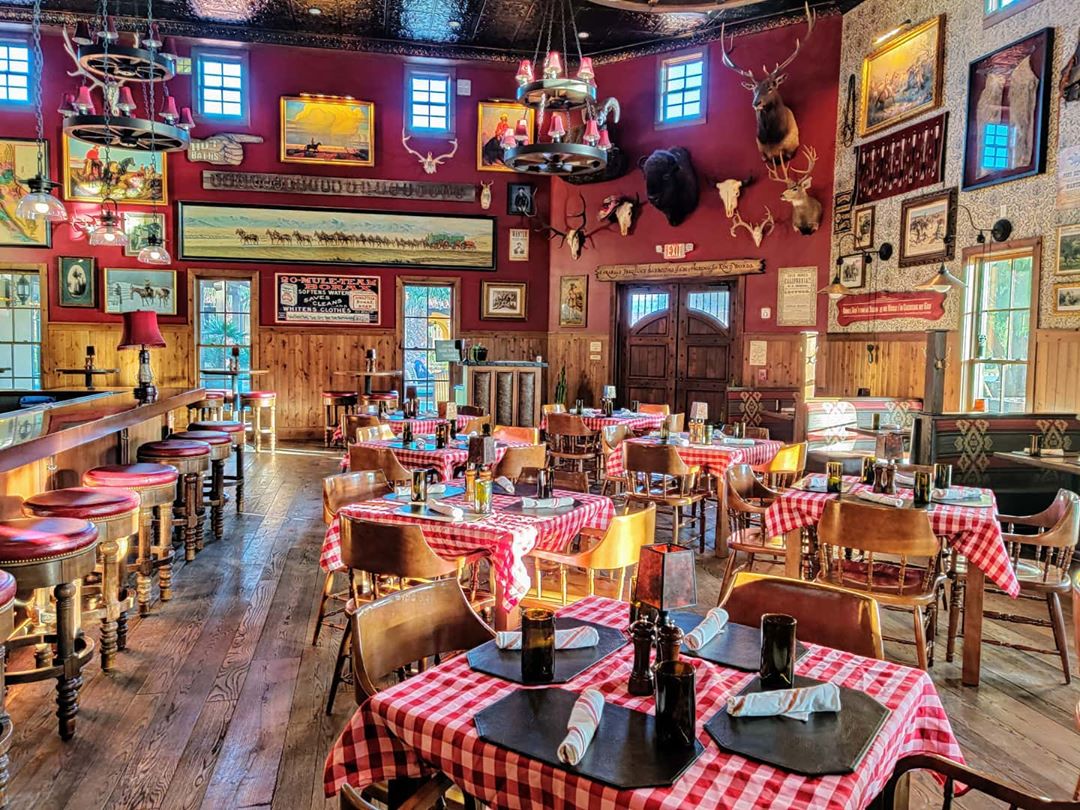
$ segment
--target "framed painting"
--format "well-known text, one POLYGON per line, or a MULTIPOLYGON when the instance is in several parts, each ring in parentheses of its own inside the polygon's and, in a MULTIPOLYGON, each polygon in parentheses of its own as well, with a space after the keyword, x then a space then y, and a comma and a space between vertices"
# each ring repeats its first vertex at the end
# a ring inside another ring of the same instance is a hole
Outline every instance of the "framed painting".
POLYGON ((840 283, 846 288, 862 288, 865 284, 866 255, 862 253, 843 256, 840 261, 839 272, 840 283))
POLYGON ((899 266, 904 267, 951 260, 954 255, 955 242, 954 237, 957 203, 957 190, 955 187, 903 201, 901 211, 901 228, 899 254, 899 266))
POLYGON ((521 262, 528 261, 529 257, 529 229, 525 228, 511 228, 509 231, 509 261, 516 262, 521 262))
POLYGON ((107 196, 120 204, 133 204, 163 206, 168 204, 166 153, 155 153, 112 147, 107 151, 102 147, 77 140, 64 135, 63 178, 64 196, 68 201, 101 203, 107 196))
POLYGON ((97 306, 96 293, 95 259, 87 257, 59 257, 57 285, 59 306, 63 307, 84 308, 93 308, 97 306))
POLYGON ((940 106, 942 90, 944 49, 944 15, 938 15, 889 39, 863 59, 862 72, 860 118, 860 135, 864 136, 887 128, 940 106))
POLYGON ((1053 28, 1044 29, 975 60, 969 65, 967 119, 962 188, 968 190, 1042 173, 1045 169, 1051 87, 1051 66, 1053 51, 1053 28))
POLYGON ((1080 282, 1058 283, 1053 285, 1053 309, 1055 313, 1064 314, 1075 314, 1080 313, 1080 282))
POLYGON ((567 327, 585 327, 587 323, 588 275, 574 275, 560 277, 559 298, 559 325, 567 327))
POLYGON ((1065 275, 1080 273, 1080 224, 1061 226, 1057 230, 1056 273, 1065 275))
POLYGON ((494 171, 513 172, 502 163, 503 150, 500 141, 507 129, 514 130, 519 120, 524 116, 527 120, 528 142, 532 142, 534 129, 535 111, 513 102, 478 102, 477 135, 477 169, 481 171, 494 171))
POLYGON ((482 285, 482 318, 487 319, 525 319, 527 315, 526 283, 508 282, 490 282, 484 281, 482 285))
POLYGON ((161 315, 176 315, 177 309, 176 270, 163 269, 126 269, 104 268, 105 313, 118 314, 134 310, 152 310, 161 315))
POLYGON ((283 162, 351 166, 374 166, 374 103, 347 98, 302 95, 281 97, 280 158, 283 162))
POLYGON ((875 210, 873 206, 867 206, 856 209, 853 214, 853 230, 855 248, 863 249, 872 247, 874 243, 875 210))
POLYGON ((156 235, 164 245, 165 227, 165 219, 164 214, 158 213, 134 212, 127 212, 123 214, 124 231, 128 238, 128 243, 124 248, 124 255, 135 257, 146 246, 150 235, 156 235))
POLYGON ((496 269, 496 217, 477 215, 435 215, 324 208, 309 208, 180 202, 178 214, 178 239, 180 256, 184 259, 421 268, 437 268, 492 271, 496 269))
MULTIPOLYGON (((37 175, 37 143, 32 140, 0 138, 0 247, 51 248, 51 228, 49 223, 42 219, 31 221, 18 218, 15 214, 19 201, 29 190, 22 180, 37 175)), ((45 166, 48 166, 48 143, 44 145, 45 166)))

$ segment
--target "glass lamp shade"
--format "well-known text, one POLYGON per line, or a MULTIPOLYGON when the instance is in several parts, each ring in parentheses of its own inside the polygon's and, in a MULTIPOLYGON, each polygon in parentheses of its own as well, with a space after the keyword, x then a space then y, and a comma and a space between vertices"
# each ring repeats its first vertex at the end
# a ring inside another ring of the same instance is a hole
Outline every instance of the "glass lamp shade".
POLYGON ((50 193, 50 189, 56 185, 46 177, 36 176, 27 181, 29 192, 20 199, 15 212, 18 218, 31 221, 42 219, 51 222, 67 221, 68 216, 66 210, 61 201, 50 193))
POLYGON ((850 294, 850 290, 840 283, 839 273, 836 273, 829 285, 818 290, 818 294, 826 294, 832 300, 838 300, 850 294))
POLYGON ((123 313, 123 331, 121 341, 117 348, 121 350, 149 348, 165 348, 167 344, 161 334, 158 324, 156 312, 147 310, 136 310, 123 313))
POLYGON ((636 597, 642 603, 658 610, 665 611, 696 605, 696 575, 694 550, 674 544, 654 544, 641 547, 638 569, 636 597))
POLYGON ((128 244, 128 238, 113 216, 108 214, 102 218, 102 224, 91 232, 88 243, 93 246, 123 246, 128 244))
POLYGON ((137 259, 140 263, 159 265, 166 265, 171 263, 171 256, 169 252, 162 242, 161 238, 155 235, 152 235, 147 238, 147 243, 139 252, 137 259))
POLYGON ((943 263, 936 274, 930 279, 925 282, 915 286, 916 289, 934 291, 943 293, 947 293, 951 290, 956 289, 963 289, 967 286, 962 280, 952 274, 943 263))
POLYGON ((605 385, 603 388, 603 399, 614 400, 616 397, 616 387, 612 385, 605 385))
POLYGON ((490 436, 474 436, 469 438, 468 459, 468 463, 477 466, 488 466, 496 463, 496 453, 495 440, 490 436))

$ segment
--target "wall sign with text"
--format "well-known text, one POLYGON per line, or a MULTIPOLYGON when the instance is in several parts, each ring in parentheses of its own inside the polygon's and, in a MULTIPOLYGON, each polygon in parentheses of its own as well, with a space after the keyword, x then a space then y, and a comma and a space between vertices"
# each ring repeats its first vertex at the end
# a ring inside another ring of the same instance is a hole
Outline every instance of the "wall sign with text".
POLYGON ((329 324, 380 325, 379 277, 278 273, 276 277, 276 322, 282 324, 329 324))
POLYGON ((893 292, 883 291, 865 294, 844 296, 837 301, 837 323, 841 326, 867 321, 876 322, 899 318, 938 321, 944 316, 945 293, 933 291, 893 292))

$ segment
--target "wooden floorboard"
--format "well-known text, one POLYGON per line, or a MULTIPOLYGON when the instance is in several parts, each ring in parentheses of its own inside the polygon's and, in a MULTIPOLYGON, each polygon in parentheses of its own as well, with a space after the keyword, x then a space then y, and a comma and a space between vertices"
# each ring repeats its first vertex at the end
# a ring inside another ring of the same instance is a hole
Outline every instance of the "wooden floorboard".
MULTIPOLYGON (((56 736, 53 682, 11 687, 7 700, 15 728, 11 757, 11 807, 15 810, 155 810, 159 808, 330 810, 338 805, 322 796, 322 766, 326 753, 354 708, 351 688, 343 688, 329 717, 324 711, 338 635, 325 629, 317 647, 309 644, 323 576, 318 563, 322 534, 320 478, 337 470, 336 456, 299 446, 273 454, 249 454, 246 513, 227 512, 225 541, 207 544, 194 562, 177 567, 174 600, 155 604, 151 617, 131 621, 129 646, 112 674, 102 674, 95 660, 86 670, 76 739, 65 744, 56 736)), ((1080 738, 1072 718, 1080 687, 1064 685, 1057 658, 986 646, 981 688, 960 686, 960 659, 946 663, 943 613, 933 677, 969 763, 1033 789, 1066 797, 1080 772, 1080 738)), ((710 551, 699 560, 699 610, 710 608, 718 598, 723 565, 710 551)), ((986 634, 993 638, 1050 644, 1049 630, 987 621, 986 634)), ((929 807, 937 789, 922 777, 913 786, 913 808, 929 807)), ((884 619, 888 635, 911 636, 909 617, 889 612, 884 619)), ((913 647, 888 643, 888 657, 913 665, 913 647)), ((960 799, 956 807, 977 810, 989 806, 980 800, 960 799)), ((1030 616, 1044 615, 1042 603, 1020 606, 1030 616)), ((597 588, 604 594, 615 586, 601 577, 597 588)))

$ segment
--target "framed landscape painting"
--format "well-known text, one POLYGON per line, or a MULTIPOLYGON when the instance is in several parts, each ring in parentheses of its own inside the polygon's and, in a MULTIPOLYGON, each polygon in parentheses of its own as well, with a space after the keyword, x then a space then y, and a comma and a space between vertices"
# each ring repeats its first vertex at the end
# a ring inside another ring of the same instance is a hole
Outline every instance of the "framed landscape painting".
POLYGON ((903 200, 901 208, 901 230, 899 254, 899 266, 904 267, 950 260, 954 257, 954 234, 957 204, 957 188, 952 188, 914 198, 903 200))
MULTIPOLYGON (((19 201, 29 190, 22 181, 37 174, 37 144, 32 140, 1 138, 0 143, 0 247, 20 247, 43 248, 51 247, 51 229, 49 223, 41 219, 33 221, 17 218, 15 214, 19 201)), ((45 165, 48 166, 48 145, 45 144, 45 165)))
POLYGON ((283 162, 353 166, 374 166, 374 103, 352 99, 301 95, 281 97, 280 157, 283 162))
POLYGON ((136 310, 152 310, 161 315, 176 315, 177 307, 176 272, 172 270, 142 269, 123 269, 105 268, 104 273, 105 303, 105 312, 115 314, 136 310))
POLYGON ((258 206, 180 202, 178 216, 178 239, 180 258, 191 260, 212 260, 457 269, 494 271, 496 267, 495 217, 476 215, 432 215, 338 209, 258 206))
POLYGON ((1055 313, 1064 314, 1075 314, 1080 313, 1080 282, 1053 284, 1053 308, 1055 313))
POLYGON ((524 116, 528 119, 528 143, 533 141, 535 111, 513 102, 478 102, 477 138, 477 169, 483 171, 497 171, 512 172, 502 162, 503 149, 500 142, 506 129, 514 130, 518 121, 524 116))
POLYGON ((1057 274, 1075 274, 1080 273, 1080 224, 1060 226, 1057 233, 1056 270, 1057 274))
POLYGON ((124 231, 128 238, 128 243, 124 248, 124 256, 138 256, 139 252, 146 246, 150 236, 155 235, 164 243, 165 215, 158 213, 128 212, 123 215, 123 222, 124 231))
POLYGON ((526 301, 526 283, 506 282, 482 282, 482 318, 517 319, 523 319, 527 318, 526 301))
POLYGON ((915 26, 887 40, 879 47, 864 58, 862 68, 860 135, 864 136, 887 128, 937 107, 941 104, 944 50, 944 15, 939 15, 915 26))
POLYGON ((91 308, 96 307, 95 259, 87 257, 58 257, 58 280, 59 306, 66 307, 91 308))
POLYGON ((64 196, 68 201, 101 203, 108 196, 118 203, 160 206, 168 205, 166 153, 153 153, 116 147, 106 150, 102 147, 77 140, 65 135, 63 141, 64 147, 63 178, 64 196))

